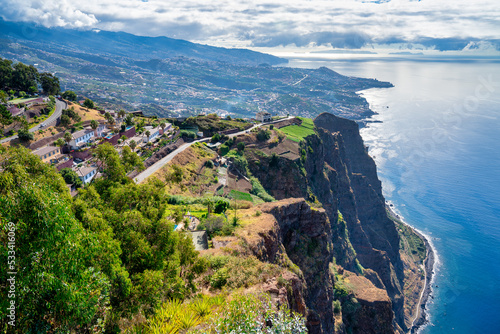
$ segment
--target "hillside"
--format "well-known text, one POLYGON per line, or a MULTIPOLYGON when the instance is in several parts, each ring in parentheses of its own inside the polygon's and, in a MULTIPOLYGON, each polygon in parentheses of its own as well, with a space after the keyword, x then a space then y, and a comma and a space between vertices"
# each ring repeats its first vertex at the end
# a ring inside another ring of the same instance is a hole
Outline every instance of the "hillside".
POLYGON ((41 26, 27 23, 9 22, 0 19, 0 25, 1 37, 4 43, 8 40, 46 51, 103 65, 116 65, 120 57, 133 58, 143 60, 172 58, 181 56, 191 58, 215 61, 222 59, 226 62, 257 65, 263 63, 274 65, 287 62, 287 60, 270 55, 243 49, 229 49, 193 43, 187 41, 165 37, 152 37, 138 36, 123 32, 116 32, 92 30, 83 30, 56 28, 51 29, 41 26))
POLYGON ((312 118, 323 112, 328 112, 352 119, 361 120, 373 114, 365 100, 355 93, 360 90, 376 87, 392 87, 390 83, 344 76, 324 67, 317 70, 272 66, 284 60, 272 56, 245 50, 222 49, 159 37, 155 38, 143 37, 121 33, 52 29, 0 21, 0 56, 32 65, 37 64, 36 68, 56 74, 61 83, 61 89, 79 92, 81 97, 88 97, 107 109, 139 110, 148 116, 169 117, 187 117, 203 113, 253 118, 257 112, 266 111, 274 115, 292 114, 312 118))

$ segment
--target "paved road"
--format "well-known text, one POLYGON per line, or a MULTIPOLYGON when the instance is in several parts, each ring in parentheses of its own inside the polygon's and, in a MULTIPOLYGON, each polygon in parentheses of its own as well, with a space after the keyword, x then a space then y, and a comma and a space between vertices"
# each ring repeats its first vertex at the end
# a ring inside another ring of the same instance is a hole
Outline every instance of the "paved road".
MULTIPOLYGON (((43 123, 48 127, 49 126, 54 122, 61 116, 62 112, 62 110, 66 108, 67 106, 66 102, 56 99, 56 109, 55 111, 49 118, 42 122, 43 123)), ((19 138, 17 137, 19 136, 15 135, 10 137, 0 140, 0 144, 9 141, 19 138)), ((30 129, 29 128, 29 132, 34 132, 40 129, 40 124, 38 124, 38 125, 30 129)))
MULTIPOLYGON (((178 154, 182 152, 195 143, 199 142, 208 141, 211 139, 209 138, 202 138, 204 139, 197 140, 189 143, 185 143, 175 150, 163 158, 161 159, 151 166, 135 177, 134 180, 138 184, 142 182, 169 162, 178 154)), ((295 117, 289 116, 289 117, 275 121, 267 123, 254 125, 254 126, 246 130, 235 133, 228 136, 230 137, 234 137, 248 132, 255 128, 265 125, 271 124, 282 121, 286 119, 290 119, 295 117)))

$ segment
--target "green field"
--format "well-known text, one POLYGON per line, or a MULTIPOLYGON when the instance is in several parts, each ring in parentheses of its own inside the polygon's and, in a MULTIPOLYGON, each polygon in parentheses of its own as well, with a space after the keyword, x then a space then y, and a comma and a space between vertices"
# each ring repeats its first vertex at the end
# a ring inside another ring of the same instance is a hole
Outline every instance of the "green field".
POLYGON ((253 202, 253 199, 251 195, 247 193, 239 191, 233 189, 233 190, 230 191, 229 197, 236 200, 243 200, 253 202))
POLYGON ((255 204, 260 204, 265 202, 262 199, 257 196, 236 190, 232 189, 234 190, 231 190, 228 196, 229 198, 237 200, 241 200, 253 202, 255 204))
POLYGON ((315 133, 314 130, 314 124, 312 119, 300 117, 296 117, 303 121, 301 125, 292 125, 281 128, 280 131, 286 134, 287 138, 297 142, 301 141, 306 137, 315 133))
POLYGON ((8 101, 8 102, 13 104, 26 103, 33 100, 37 99, 38 97, 33 98, 31 97, 29 98, 20 98, 8 101))

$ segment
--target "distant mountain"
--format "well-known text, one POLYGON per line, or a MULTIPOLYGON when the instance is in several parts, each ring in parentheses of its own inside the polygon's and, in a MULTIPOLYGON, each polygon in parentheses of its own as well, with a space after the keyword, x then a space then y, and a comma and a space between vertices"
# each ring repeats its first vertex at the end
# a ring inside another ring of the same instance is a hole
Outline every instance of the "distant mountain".
POLYGON ((287 60, 270 55, 244 49, 230 49, 193 43, 188 41, 163 37, 150 37, 138 36, 127 33, 93 30, 82 30, 58 28, 47 28, 29 23, 13 22, 8 22, 0 19, 0 44, 11 42, 27 45, 51 52, 56 52, 60 54, 88 60, 89 54, 96 54, 114 57, 126 57, 144 60, 172 58, 182 56, 190 58, 214 61, 223 61, 231 63, 254 65, 266 63, 272 65, 289 62, 287 60))

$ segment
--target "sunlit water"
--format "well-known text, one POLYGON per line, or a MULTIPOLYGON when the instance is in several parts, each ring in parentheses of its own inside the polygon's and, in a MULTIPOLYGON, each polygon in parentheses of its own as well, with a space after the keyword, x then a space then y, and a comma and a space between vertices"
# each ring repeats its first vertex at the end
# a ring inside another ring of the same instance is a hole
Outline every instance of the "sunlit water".
POLYGON ((377 164, 379 176, 383 183, 385 198, 391 201, 408 222, 429 236, 437 250, 439 261, 436 273, 432 303, 428 304, 431 324, 423 329, 421 333, 500 333, 500 64, 489 62, 464 63, 454 62, 372 61, 361 62, 349 61, 314 61, 292 60, 288 66, 314 68, 326 66, 345 75, 375 78, 393 83, 396 87, 388 89, 371 89, 361 93, 377 113, 372 119, 382 123, 370 123, 361 133, 377 164))

